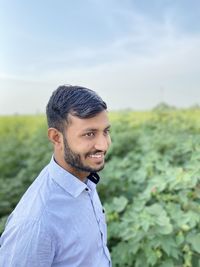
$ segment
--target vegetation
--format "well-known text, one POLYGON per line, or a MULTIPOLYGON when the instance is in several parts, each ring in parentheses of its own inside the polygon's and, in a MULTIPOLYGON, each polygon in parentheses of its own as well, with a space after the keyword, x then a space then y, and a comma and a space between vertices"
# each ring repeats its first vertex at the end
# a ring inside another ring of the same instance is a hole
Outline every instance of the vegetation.
MULTIPOLYGON (((178 110, 159 107, 150 112, 136 112, 126 111, 111 113, 112 129, 112 146, 107 155, 107 162, 106 167, 101 174, 102 179, 98 187, 99 192, 106 211, 108 226, 108 242, 112 255, 113 267, 200 267, 200 123, 200 111, 199 107, 186 110, 178 110)), ((22 117, 0 117, 0 206, 1 232, 8 215, 13 209, 21 196, 28 186, 51 157, 52 148, 46 137, 46 123, 44 117, 22 117)))

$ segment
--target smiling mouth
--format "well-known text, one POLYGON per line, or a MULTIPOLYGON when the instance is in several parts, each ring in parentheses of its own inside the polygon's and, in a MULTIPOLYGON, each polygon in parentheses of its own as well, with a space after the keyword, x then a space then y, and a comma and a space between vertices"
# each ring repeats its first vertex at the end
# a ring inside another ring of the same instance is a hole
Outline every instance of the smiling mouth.
POLYGON ((94 155, 89 155, 89 157, 94 158, 103 158, 103 155, 101 154, 96 154, 94 155))
POLYGON ((94 159, 104 159, 104 153, 97 153, 93 154, 89 154, 88 157, 94 159))

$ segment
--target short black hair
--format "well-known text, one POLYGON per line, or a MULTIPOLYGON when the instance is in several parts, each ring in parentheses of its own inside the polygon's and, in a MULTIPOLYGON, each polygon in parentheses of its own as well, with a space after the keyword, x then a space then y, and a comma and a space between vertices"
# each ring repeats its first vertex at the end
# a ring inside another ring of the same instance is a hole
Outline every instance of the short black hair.
POLYGON ((62 85, 57 88, 52 94, 47 105, 46 110, 47 120, 49 129, 51 127, 55 128, 63 133, 65 123, 68 122, 68 114, 82 118, 89 118, 93 117, 102 111, 108 109, 106 104, 97 93, 90 89, 84 87, 78 86, 66 85, 62 85))

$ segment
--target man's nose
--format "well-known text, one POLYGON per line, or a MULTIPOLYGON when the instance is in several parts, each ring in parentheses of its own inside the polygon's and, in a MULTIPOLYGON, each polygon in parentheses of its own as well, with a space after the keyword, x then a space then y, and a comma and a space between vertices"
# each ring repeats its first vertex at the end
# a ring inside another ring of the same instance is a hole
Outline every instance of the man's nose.
POLYGON ((110 141, 109 142, 108 137, 103 135, 104 136, 100 136, 97 140, 95 146, 96 149, 102 151, 107 151, 108 147, 109 147, 110 141))

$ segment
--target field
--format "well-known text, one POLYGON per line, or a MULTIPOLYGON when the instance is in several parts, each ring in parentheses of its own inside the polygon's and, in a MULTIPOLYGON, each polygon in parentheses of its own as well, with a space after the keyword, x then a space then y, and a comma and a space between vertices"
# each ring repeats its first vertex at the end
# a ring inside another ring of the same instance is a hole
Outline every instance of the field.
MULTIPOLYGON (((105 168, 101 173, 102 178, 98 188, 106 213, 108 225, 108 244, 112 255, 113 267, 200 267, 200 261, 200 120, 200 108, 183 110, 169 109, 162 109, 146 112, 123 111, 110 113, 112 144, 111 148, 107 155, 107 163, 105 168)), ((52 148, 46 137, 46 122, 44 116, 15 116, 11 117, 0 117, 0 215, 1 221, 0 232, 2 232, 6 219, 28 186, 32 182, 44 165, 49 162, 52 152, 52 148)))

